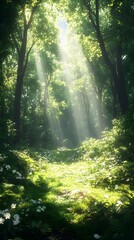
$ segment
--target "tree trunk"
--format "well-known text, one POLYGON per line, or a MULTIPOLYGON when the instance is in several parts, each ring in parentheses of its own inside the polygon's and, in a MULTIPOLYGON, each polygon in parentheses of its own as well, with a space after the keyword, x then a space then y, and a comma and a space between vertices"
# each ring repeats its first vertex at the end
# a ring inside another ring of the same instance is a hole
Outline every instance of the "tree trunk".
POLYGON ((25 11, 25 6, 23 10, 24 24, 22 40, 20 50, 18 46, 18 45, 14 36, 13 35, 13 40, 17 50, 18 54, 18 62, 17 77, 15 90, 14 107, 14 113, 13 118, 15 125, 16 134, 15 136, 14 143, 16 143, 20 140, 21 128, 21 99, 22 95, 23 81, 27 65, 29 55, 34 44, 34 41, 28 51, 26 51, 27 47, 27 39, 28 31, 30 27, 32 22, 33 16, 36 10, 38 5, 41 0, 39 2, 35 4, 35 5, 32 9, 31 15, 30 16, 29 21, 26 20, 25 11))
POLYGON ((117 64, 118 80, 118 92, 120 101, 121 111, 122 109, 122 114, 125 114, 127 112, 128 108, 128 98, 126 90, 125 82, 124 71, 123 73, 122 58, 122 49, 121 42, 119 42, 117 46, 117 64))
POLYGON ((21 117, 21 98, 22 94, 23 80, 25 72, 25 57, 26 53, 27 37, 27 33, 28 29, 25 23, 24 26, 24 30, 22 42, 21 48, 19 54, 18 64, 17 75, 16 86, 15 91, 14 108, 14 120, 16 133, 15 138, 15 143, 17 143, 20 139, 20 135, 21 117))
POLYGON ((112 117, 115 118, 117 117, 117 92, 113 81, 110 75, 110 84, 113 98, 112 105, 113 103, 112 110, 112 117))
POLYGON ((4 96, 5 98, 4 94, 5 90, 3 78, 2 67, 2 63, 0 63, 0 148, 2 148, 7 141, 8 132, 7 125, 7 120, 5 114, 6 116, 5 105, 5 100, 4 96))
POLYGON ((94 64, 87 58, 88 62, 91 67, 94 77, 97 81, 98 84, 94 84, 96 85, 95 87, 95 91, 98 99, 97 100, 97 108, 98 120, 99 136, 101 135, 101 131, 104 130, 105 126, 103 114, 102 105, 102 91, 103 87, 99 84, 99 76, 96 72, 96 68, 94 64))
POLYGON ((117 93, 118 99, 118 100, 122 114, 126 114, 126 113, 128 109, 128 100, 126 91, 125 82, 122 65, 121 53, 121 45, 119 44, 117 48, 117 71, 116 69, 116 65, 112 63, 112 60, 110 59, 108 51, 106 49, 104 41, 101 33, 99 21, 99 0, 96 0, 95 3, 95 12, 92 11, 90 1, 86 6, 88 11, 89 17, 93 26, 96 31, 97 38, 99 43, 102 54, 103 57, 105 62, 109 68, 112 76, 113 82, 113 86, 114 84, 117 93), (95 20, 94 18, 95 16, 95 20))
POLYGON ((122 114, 126 114, 126 113, 128 109, 128 99, 126 91, 125 83, 125 79, 124 77, 122 65, 121 52, 121 48, 120 44, 118 45, 117 50, 117 70, 116 72, 116 67, 112 62, 108 55, 108 51, 107 53, 104 42, 99 28, 97 30, 97 36, 99 43, 102 54, 105 61, 105 62, 109 68, 111 72, 112 78, 113 76, 113 83, 116 88, 118 99, 120 107, 122 114))

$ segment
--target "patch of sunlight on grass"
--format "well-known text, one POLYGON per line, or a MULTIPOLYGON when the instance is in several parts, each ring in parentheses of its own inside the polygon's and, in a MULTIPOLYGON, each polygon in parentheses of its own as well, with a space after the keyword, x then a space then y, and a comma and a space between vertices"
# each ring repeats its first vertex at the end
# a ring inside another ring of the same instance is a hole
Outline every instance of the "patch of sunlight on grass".
MULTIPOLYGON (((95 165, 94 161, 75 161, 74 156, 74 151, 68 150, 63 151, 57 150, 59 151, 53 150, 49 155, 49 160, 47 161, 41 160, 41 155, 36 155, 36 161, 27 154, 26 152, 16 151, 17 156, 23 161, 27 162, 29 169, 27 177, 36 187, 40 183, 45 184, 46 182, 49 190, 42 192, 42 199, 47 202, 53 203, 63 207, 64 211, 64 215, 74 223, 82 221, 91 209, 93 204, 95 204, 99 202, 103 204, 107 207, 114 205, 116 205, 119 200, 122 199, 123 193, 122 191, 110 190, 107 188, 103 188, 92 185, 92 180, 97 181, 97 175, 95 175, 95 165)), ((13 194, 12 191, 20 197, 23 191, 19 185, 14 192, 13 188, 12 184, 3 186, 8 194, 13 194)), ((29 188, 32 194, 38 194, 38 188, 35 192, 33 186, 33 189, 29 188)), ((124 200, 124 204, 127 204, 127 200, 124 200)))
MULTIPOLYGON (((111 191, 106 188, 96 187, 92 186, 90 182, 90 177, 91 177, 89 169, 91 165, 95 164, 92 162, 90 163, 86 161, 82 161, 69 163, 63 162, 59 162, 53 161, 55 162, 46 162, 44 172, 41 165, 45 163, 40 163, 40 169, 39 173, 35 173, 34 180, 36 182, 40 176, 47 182, 49 190, 44 197, 45 201, 48 202, 54 203, 60 206, 64 209, 64 215, 70 222, 74 223, 78 223, 83 221, 90 214, 88 214, 92 209, 92 205, 96 205, 98 202, 102 204, 107 207, 113 206, 111 205, 116 205, 121 198, 122 200, 122 193, 115 190, 111 191)), ((126 204, 125 200, 123 204, 126 204)), ((92 173, 92 178, 94 177, 92 173)))
MULTIPOLYGON (((133 210, 134 193, 131 189, 129 185, 124 184, 117 179, 113 184, 113 180, 116 176, 116 169, 121 166, 116 165, 110 170, 110 161, 104 165, 102 159, 97 159, 93 161, 88 161, 75 155, 75 151, 69 150, 62 150, 46 151, 42 150, 42 152, 37 152, 19 151, 14 151, 12 155, 10 155, 10 159, 6 159, 6 164, 2 162, 0 167, 5 171, 2 172, 3 182, 1 185, 2 194, 0 195, 2 200, 0 209, 9 208, 13 202, 16 204, 16 213, 20 215, 23 222, 31 226, 31 227, 27 229, 33 231, 33 225, 37 224, 41 232, 46 227, 48 232, 51 228, 53 233, 58 231, 59 235, 62 231, 68 234, 68 229, 74 229, 79 233, 88 232, 80 238, 75 236, 69 239, 93 239, 93 234, 90 238, 90 233, 94 234, 98 232, 98 226, 104 225, 104 234, 105 232, 105 225, 111 221, 110 229, 114 220, 119 220, 122 213, 123 218, 129 219, 133 210), (22 177, 18 178, 19 171, 22 177), (93 225, 96 229, 91 230, 93 225), (44 206, 44 210, 39 210, 44 206), (11 163, 7 161, 12 159, 11 163)), ((60 239, 66 239, 66 234, 57 236, 61 236, 60 239)), ((111 236, 105 239, 112 239, 111 236)), ((122 228, 124 230, 124 224, 122 228)))
POLYGON ((34 164, 35 166, 35 161, 26 153, 28 152, 22 151, 15 151, 16 155, 20 158, 24 160, 28 163, 30 164, 34 164))

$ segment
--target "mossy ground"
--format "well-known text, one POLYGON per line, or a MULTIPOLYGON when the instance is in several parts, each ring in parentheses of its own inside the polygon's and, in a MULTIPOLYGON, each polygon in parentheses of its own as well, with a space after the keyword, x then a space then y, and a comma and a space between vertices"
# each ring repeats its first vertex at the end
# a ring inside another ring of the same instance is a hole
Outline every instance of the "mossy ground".
MULTIPOLYGON (((30 240, 34 239, 45 240, 90 240, 95 239, 112 240, 123 240, 134 239, 134 201, 133 178, 134 166, 126 161, 119 163, 116 159, 111 157, 105 158, 88 158, 86 154, 82 153, 79 149, 74 150, 61 148, 56 150, 24 150, 9 151, 1 155, 0 160, 0 174, 2 180, 0 184, 1 190, 0 195, 1 199, 0 204, 0 211, 6 210, 11 214, 11 219, 5 219, 3 224, 0 224, 0 239, 4 240, 11 239, 16 239, 30 240), (13 220, 14 214, 18 214, 21 222, 16 225, 13 224, 13 220), (16 204, 15 209, 11 209, 11 204, 16 204)), ((0 217, 4 218, 2 211, 0 217)))

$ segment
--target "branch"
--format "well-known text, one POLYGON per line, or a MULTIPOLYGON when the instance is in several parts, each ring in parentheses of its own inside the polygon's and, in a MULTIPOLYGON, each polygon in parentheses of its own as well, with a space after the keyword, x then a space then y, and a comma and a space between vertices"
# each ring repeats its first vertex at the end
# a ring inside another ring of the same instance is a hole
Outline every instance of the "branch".
POLYGON ((28 61, 29 56, 32 49, 35 43, 35 42, 34 40, 26 55, 26 58, 23 70, 23 76, 24 76, 26 69, 28 61))
POLYGON ((27 29, 29 29, 31 25, 33 17, 34 14, 37 8, 37 5, 33 7, 32 10, 29 21, 28 21, 27 25, 27 29))
POLYGON ((90 1, 86 4, 85 5, 86 9, 87 7, 89 17, 91 21, 91 22, 95 29, 97 28, 97 26, 94 20, 93 15, 96 19, 96 14, 92 11, 90 1))
POLYGON ((42 1, 43 0, 39 0, 36 4, 37 5, 33 6, 30 18, 27 24, 27 29, 29 29, 31 25, 33 17, 34 14, 38 6, 42 1))

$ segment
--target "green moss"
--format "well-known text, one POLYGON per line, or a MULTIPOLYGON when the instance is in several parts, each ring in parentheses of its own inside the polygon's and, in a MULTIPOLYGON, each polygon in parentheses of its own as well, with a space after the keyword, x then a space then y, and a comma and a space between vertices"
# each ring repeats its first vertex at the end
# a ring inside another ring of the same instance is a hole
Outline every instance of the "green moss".
MULTIPOLYGON (((19 215, 21 220, 17 227, 12 225, 13 233, 8 237, 19 237, 23 239, 31 239, 38 236, 38 239, 66 239, 69 233, 70 240, 82 240, 93 239, 94 234, 99 234, 103 240, 114 239, 115 235, 122 236, 125 240, 130 239, 127 237, 134 235, 133 230, 133 218, 132 214, 134 210, 134 206, 133 175, 134 167, 132 162, 125 161, 121 161, 115 151, 111 153, 108 149, 108 142, 104 146, 105 151, 103 152, 102 140, 91 140, 84 143, 80 149, 73 150, 61 149, 49 151, 40 150, 39 152, 30 149, 24 150, 10 151, 3 155, 3 159, 0 163, 0 168, 4 168, 0 173, 3 180, 0 185, 1 189, 1 193, 0 210, 8 209, 10 212, 12 203, 16 204, 15 213, 19 215), (18 172, 22 175, 17 179, 18 172), (124 228, 127 224, 128 231, 124 228), (10 164, 10 168, 5 166, 10 164)), ((10 228, 5 219, 4 227, 10 228)), ((1 237, 3 233, 2 230, 3 225, 1 225, 1 237)))

